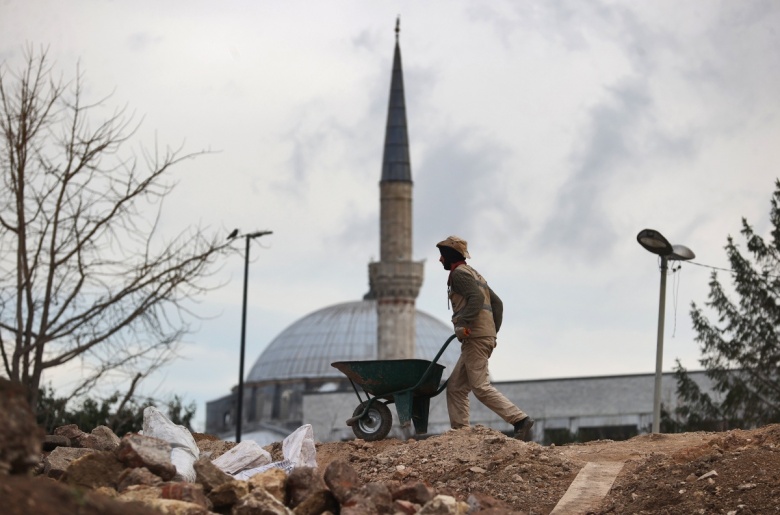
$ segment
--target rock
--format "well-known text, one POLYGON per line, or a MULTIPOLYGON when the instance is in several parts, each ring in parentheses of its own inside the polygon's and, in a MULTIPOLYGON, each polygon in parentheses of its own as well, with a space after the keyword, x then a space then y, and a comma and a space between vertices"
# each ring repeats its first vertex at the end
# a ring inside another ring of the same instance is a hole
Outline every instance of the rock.
POLYGON ((124 469, 124 465, 116 457, 113 453, 105 451, 93 451, 71 462, 67 469, 64 477, 67 483, 71 485, 92 489, 104 486, 115 488, 124 469))
POLYGON ((346 504, 353 491, 361 486, 361 482, 355 470, 346 461, 338 459, 331 462, 326 469, 324 475, 324 481, 338 502, 342 505, 346 504))
POLYGON ((218 486, 232 480, 231 476, 228 475, 211 462, 207 457, 202 457, 193 464, 196 475, 196 481, 204 487, 206 494, 218 486))
POLYGON ((103 488, 92 491, 83 490, 43 476, 34 477, 14 475, 12 476, 0 476, 0 512, 4 515, 149 515, 160 515, 160 513, 141 503, 121 501, 115 498, 116 492, 109 488, 103 488))
POLYGON ((292 470, 287 478, 286 486, 288 505, 296 515, 318 515, 327 511, 338 513, 339 504, 316 469, 308 467, 297 467, 292 470))
POLYGON ((255 488, 247 495, 241 498, 232 508, 231 515, 288 515, 294 513, 274 496, 263 488, 255 488))
POLYGON ((486 515, 489 513, 510 513, 514 510, 506 503, 489 495, 476 492, 472 492, 468 497, 466 501, 469 508, 469 513, 477 513, 486 515))
POLYGON ((216 487, 208 493, 208 498, 212 503, 215 510, 219 511, 223 508, 232 506, 237 503, 240 499, 249 493, 249 484, 245 481, 231 480, 216 487))
POLYGON ((340 508, 339 511, 340 515, 378 515, 379 513, 376 506, 374 504, 369 498, 362 496, 353 496, 345 503, 340 504, 340 508))
POLYGON ((84 433, 78 440, 80 447, 100 450, 113 451, 119 447, 121 440, 108 426, 96 426, 89 434, 84 433))
POLYGON ((70 425, 59 426, 54 430, 53 434, 57 436, 62 436, 67 438, 74 442, 78 441, 81 436, 85 434, 76 424, 68 424, 70 425))
POLYGON ((400 499, 396 499, 393 503, 393 508, 394 512, 404 515, 413 515, 417 513, 420 509, 421 505, 404 500, 400 499))
POLYGON ((161 478, 144 467, 138 467, 136 468, 124 469, 117 480, 116 490, 122 492, 126 490, 130 487, 136 485, 154 486, 159 485, 163 482, 161 478))
POLYGON ((77 459, 97 451, 89 449, 85 449, 65 447, 56 447, 44 460, 44 469, 43 474, 50 478, 57 479, 62 478, 70 464, 77 459))
POLYGON ((190 503, 196 504, 209 510, 213 507, 211 502, 204 493, 203 486, 199 484, 184 482, 171 482, 161 485, 161 495, 163 499, 169 499, 182 501, 190 503))
POLYGON ((445 495, 437 495, 428 503, 422 507, 418 514, 419 515, 467 515, 470 506, 467 503, 458 501, 453 497, 445 495))
POLYGON ((433 489, 421 482, 414 482, 401 485, 391 491, 393 500, 401 500, 422 506, 424 505, 432 499, 434 495, 433 489))
POLYGON ((116 498, 119 494, 116 489, 109 487, 99 487, 93 490, 94 493, 112 498, 116 498))
POLYGON ((403 465, 399 465, 395 467, 395 471, 393 474, 393 480, 403 480, 412 475, 413 471, 410 469, 403 465))
POLYGON ((56 428, 52 437, 65 438, 70 441, 70 446, 81 448, 87 448, 91 449, 113 451, 119 446, 120 440, 108 426, 99 426, 93 429, 91 433, 85 433, 76 424, 70 424, 56 428))
POLYGON ((132 485, 118 495, 117 498, 124 501, 136 501, 144 503, 148 503, 153 500, 162 498, 162 489, 160 486, 138 485, 132 485))
POLYGON ((52 451, 58 447, 71 447, 72 443, 69 438, 61 435, 45 435, 42 443, 43 451, 48 452, 52 451))
POLYGON ((712 470, 708 472, 697 478, 697 481, 699 481, 710 478, 719 476, 718 475, 718 473, 714 470, 712 470))
POLYGON ((365 498, 367 502, 362 504, 375 506, 376 513, 390 515, 393 513, 393 499, 390 491, 384 483, 372 482, 361 486, 353 495, 365 498))
POLYGON ((121 441, 116 451, 117 458, 129 467, 145 467, 166 481, 172 479, 176 473, 176 469, 170 460, 171 448, 169 444, 162 440, 137 434, 127 434, 121 441))
POLYGON ((28 403, 25 389, 22 385, 0 378, 0 411, 3 421, 0 427, 0 474, 25 474, 32 470, 39 464, 44 432, 38 427, 35 416, 28 403))
MULTIPOLYGON (((326 489, 322 489, 312 493, 294 507, 293 512, 296 515, 320 515, 324 513, 339 513, 339 507, 338 503, 330 491, 326 489)), ((290 503, 287 505, 293 507, 290 503)))
POLYGON ((281 503, 286 503, 287 494, 286 493, 286 486, 288 475, 284 470, 274 468, 252 476, 248 481, 251 490, 258 488, 262 488, 276 498, 281 503))
POLYGON ((153 499, 144 504, 153 509, 158 513, 169 515, 213 515, 213 513, 207 509, 197 504, 173 499, 153 499))
POLYGON ((327 487, 324 481, 316 469, 308 467, 297 467, 292 470, 288 476, 286 485, 288 504, 291 508, 295 508, 309 497, 322 491, 326 491, 327 487))

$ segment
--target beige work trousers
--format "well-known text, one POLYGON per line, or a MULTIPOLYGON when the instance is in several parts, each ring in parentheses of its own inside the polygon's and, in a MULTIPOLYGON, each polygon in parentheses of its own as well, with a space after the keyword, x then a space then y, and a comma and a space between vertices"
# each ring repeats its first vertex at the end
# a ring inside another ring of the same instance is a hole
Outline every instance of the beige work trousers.
POLYGON ((507 422, 513 424, 528 416, 511 402, 490 383, 488 372, 488 361, 496 345, 496 337, 477 337, 464 340, 461 345, 461 354, 450 374, 447 386, 447 404, 451 427, 455 429, 469 426, 469 392, 473 392, 477 399, 507 422))

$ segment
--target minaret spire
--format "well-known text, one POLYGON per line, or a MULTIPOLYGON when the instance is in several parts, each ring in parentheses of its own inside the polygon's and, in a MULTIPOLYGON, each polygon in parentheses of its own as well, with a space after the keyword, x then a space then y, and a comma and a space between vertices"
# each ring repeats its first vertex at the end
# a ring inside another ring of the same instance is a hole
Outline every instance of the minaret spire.
MULTIPOLYGON (((396 39, 393 62, 386 130, 381 181, 412 181, 410 161, 403 75, 400 47, 398 40, 396 39)), ((396 25, 396 38, 398 38, 400 17, 396 25)))
POLYGON ((400 21, 398 16, 395 29, 396 37, 388 109, 380 186, 380 261, 369 265, 370 292, 377 298, 378 332, 378 344, 377 355, 379 359, 408 359, 414 357, 415 343, 415 301, 423 281, 423 262, 412 261, 412 180, 401 56, 399 41, 400 21))

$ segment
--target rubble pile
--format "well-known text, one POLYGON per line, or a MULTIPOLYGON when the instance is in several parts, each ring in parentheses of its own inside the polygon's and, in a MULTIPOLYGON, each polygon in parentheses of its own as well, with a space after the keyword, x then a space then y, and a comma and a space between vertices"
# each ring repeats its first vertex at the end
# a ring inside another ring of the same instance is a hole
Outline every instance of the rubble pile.
POLYGON ((12 399, 14 404, 1 406, 14 422, 0 431, 0 470, 12 477, 0 478, 0 499, 13 488, 30 488, 30 495, 21 506, 17 503, 5 504, 4 513, 8 515, 28 513, 133 513, 137 514, 158 513, 181 515, 222 514, 242 515, 261 514, 269 515, 380 514, 436 515, 478 513, 512 513, 509 508, 491 497, 475 495, 463 502, 446 495, 439 495, 423 481, 364 482, 347 460, 335 459, 322 470, 312 467, 295 467, 288 471, 272 466, 246 479, 238 479, 222 470, 215 462, 235 448, 235 444, 219 441, 205 435, 194 435, 200 455, 192 465, 195 473, 194 481, 188 481, 171 461, 172 447, 168 441, 144 434, 130 433, 120 438, 107 427, 101 426, 86 434, 74 425, 58 427, 52 435, 41 435, 25 402, 16 402, 14 396, 2 395, 0 399, 12 399), (57 493, 61 502, 42 504, 43 500, 34 494, 36 484, 43 491, 44 482, 59 483, 57 493), (35 484, 14 482, 14 477, 37 480, 35 484))
POLYGON ((495 500, 474 497, 470 503, 460 502, 449 496, 436 495, 432 488, 421 482, 402 484, 398 482, 378 483, 363 483, 354 468, 345 460, 333 460, 321 474, 316 468, 296 467, 288 473, 278 468, 271 468, 244 480, 235 479, 216 466, 209 455, 210 441, 203 440, 203 454, 194 464, 196 482, 182 481, 170 460, 171 446, 163 440, 138 434, 129 434, 120 439, 103 426, 88 434, 81 432, 76 426, 63 426, 45 440, 45 449, 57 444, 44 458, 39 471, 43 476, 61 481, 70 486, 108 496, 118 501, 142 503, 163 513, 206 514, 210 513, 319 515, 323 513, 360 514, 376 513, 433 514, 478 513, 477 505, 495 506, 495 500))

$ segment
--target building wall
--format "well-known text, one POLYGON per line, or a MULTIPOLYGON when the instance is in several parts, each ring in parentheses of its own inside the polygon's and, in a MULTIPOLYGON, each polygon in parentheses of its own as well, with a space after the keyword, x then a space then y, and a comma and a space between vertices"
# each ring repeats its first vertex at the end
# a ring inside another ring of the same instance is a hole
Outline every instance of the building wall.
MULTIPOLYGON (((575 434, 579 429, 610 427, 618 428, 635 427, 638 434, 649 432, 652 423, 654 382, 654 374, 501 382, 494 383, 499 390, 535 419, 532 440, 543 443, 546 430, 567 430, 575 434)), ((303 422, 313 425, 315 439, 323 442, 353 439, 355 435, 345 423, 360 403, 355 392, 342 392, 332 393, 308 393, 303 395, 303 422)), ((470 395, 471 425, 479 424, 508 433, 512 427, 470 395)), ((430 400, 428 434, 441 434, 450 428, 444 392, 430 400)), ((672 374, 664 374, 662 382, 662 405, 673 410, 678 404, 676 385, 672 374)), ((713 394, 710 382, 702 372, 690 372, 689 376, 706 392, 713 394)), ((394 418, 392 437, 405 438, 413 433, 400 431, 395 405, 390 405, 394 418)))
POLYGON ((233 393, 228 395, 206 403, 206 417, 205 432, 209 434, 218 435, 222 435, 232 430, 235 434, 235 426, 234 422, 235 412, 235 397, 233 393))

